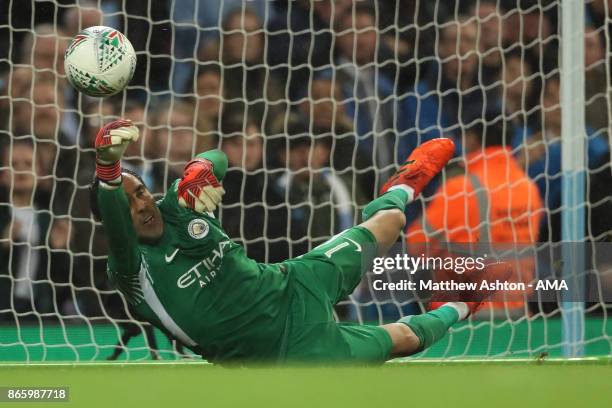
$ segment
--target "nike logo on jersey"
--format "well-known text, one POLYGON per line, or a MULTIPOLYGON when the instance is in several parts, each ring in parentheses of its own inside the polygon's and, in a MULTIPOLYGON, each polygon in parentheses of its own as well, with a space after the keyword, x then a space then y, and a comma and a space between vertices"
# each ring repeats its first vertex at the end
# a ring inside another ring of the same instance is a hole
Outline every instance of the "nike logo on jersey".
POLYGON ((165 260, 168 264, 172 262, 179 250, 178 247, 169 257, 166 253, 165 258, 165 260))

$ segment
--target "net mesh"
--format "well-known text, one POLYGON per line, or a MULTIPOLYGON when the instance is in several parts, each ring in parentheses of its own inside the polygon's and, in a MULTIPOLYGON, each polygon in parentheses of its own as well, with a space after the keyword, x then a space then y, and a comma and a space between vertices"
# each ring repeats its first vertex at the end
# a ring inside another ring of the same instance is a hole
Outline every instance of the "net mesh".
MULTIPOLYGON (((131 118, 141 129, 141 140, 128 148, 123 166, 138 173, 152 192, 161 196, 194 154, 212 148, 222 148, 230 160, 224 184, 227 193, 218 216, 229 235, 245 246, 249 255, 258 261, 277 262, 303 254, 343 230, 360 222, 363 208, 416 145, 442 135, 456 140, 457 154, 445 170, 406 211, 409 226, 401 241, 409 242, 428 228, 452 241, 475 241, 484 224, 494 242, 546 243, 528 279, 556 272, 561 214, 560 1, 454 1, 265 1, 207 0, 141 1, 10 1, 2 3, 0 15, 0 153, 0 361, 26 361, 175 358, 193 355, 132 315, 126 301, 105 278, 107 246, 102 227, 90 214, 89 184, 94 174, 93 138, 101 124, 119 117, 131 118), (127 89, 115 97, 98 99, 79 94, 66 84, 62 57, 68 41, 82 28, 100 24, 117 28, 130 39, 138 55, 136 74, 127 89), (480 191, 485 191, 489 208, 500 216, 478 217, 480 191), (476 167, 474 151, 483 152, 484 166, 476 167), (497 144, 507 148, 499 159, 497 144)), ((609 242, 612 186, 610 160, 609 5, 597 0, 585 3, 587 20, 585 35, 587 157, 585 213, 586 242, 609 242)), ((564 343, 559 302, 522 302, 490 308, 451 330, 450 336, 424 353, 429 357, 503 356, 560 354, 564 343)), ((409 292, 378 292, 373 289, 375 275, 368 273, 351 297, 336 306, 339 319, 382 324, 425 310, 425 303, 409 292)), ((610 354, 612 347, 607 301, 612 290, 610 267, 596 264, 588 273, 588 284, 596 286, 598 297, 586 303, 585 344, 589 354, 610 354)), ((389 279, 410 278, 403 271, 389 279)))

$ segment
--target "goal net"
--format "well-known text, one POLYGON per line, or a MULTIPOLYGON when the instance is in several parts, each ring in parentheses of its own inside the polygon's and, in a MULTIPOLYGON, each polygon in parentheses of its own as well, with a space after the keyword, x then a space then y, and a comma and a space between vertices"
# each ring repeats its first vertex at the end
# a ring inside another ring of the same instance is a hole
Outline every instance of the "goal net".
MULTIPOLYGON (((224 186, 227 193, 217 216, 229 235, 244 245, 250 257, 262 262, 278 262, 302 254, 361 221, 361 211, 417 145, 440 136, 452 138, 458 148, 449 165, 406 210, 407 224, 397 249, 408 252, 431 242, 477 243, 528 248, 528 255, 517 255, 523 268, 517 284, 566 277, 574 283, 571 299, 558 292, 546 297, 528 289, 510 299, 499 299, 454 328, 444 340, 418 356, 435 358, 563 356, 570 345, 588 355, 609 355, 612 351, 612 327, 607 319, 612 292, 612 262, 605 262, 612 228, 612 175, 610 167, 610 5, 599 0, 585 2, 584 65, 584 133, 571 138, 584 142, 583 193, 567 188, 567 135, 562 132, 568 113, 561 102, 564 92, 577 86, 562 71, 564 40, 561 1, 372 1, 320 0, 268 1, 205 0, 141 1, 62 0, 42 1, 3 1, 0 18, 0 361, 87 361, 119 358, 129 360, 198 358, 137 317, 106 275, 107 246, 103 228, 90 214, 89 186, 94 174, 93 140, 101 124, 122 116, 140 126, 142 138, 127 150, 123 166, 139 174, 153 194, 161 196, 194 154, 212 148, 222 148, 230 162, 224 186), (123 93, 104 99, 86 97, 67 85, 62 58, 69 40, 82 29, 94 25, 112 26, 127 35, 138 54, 135 78, 123 93), (579 254, 581 269, 567 276, 567 253, 579 254), (573 205, 568 204, 567 191, 578 192, 573 205)), ((381 283, 419 280, 419 274, 400 268, 377 273, 369 271, 350 297, 336 305, 339 320, 378 324, 426 311, 429 294, 407 289, 378 289, 381 283)))

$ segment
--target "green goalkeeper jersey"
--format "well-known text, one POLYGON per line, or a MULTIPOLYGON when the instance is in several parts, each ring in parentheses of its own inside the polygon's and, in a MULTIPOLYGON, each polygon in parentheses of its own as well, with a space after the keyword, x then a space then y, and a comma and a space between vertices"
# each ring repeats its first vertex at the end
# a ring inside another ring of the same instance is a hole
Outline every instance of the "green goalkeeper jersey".
POLYGON ((154 246, 139 243, 131 221, 128 200, 122 187, 112 190, 99 188, 98 201, 110 248, 108 263, 109 276, 141 317, 168 332, 188 346, 199 351, 209 361, 247 360, 252 361, 282 359, 285 340, 291 289, 293 279, 282 265, 258 263, 247 257, 243 248, 230 240, 213 214, 200 214, 179 206, 177 198, 178 179, 173 184, 164 198, 157 203, 164 221, 163 237, 154 246))

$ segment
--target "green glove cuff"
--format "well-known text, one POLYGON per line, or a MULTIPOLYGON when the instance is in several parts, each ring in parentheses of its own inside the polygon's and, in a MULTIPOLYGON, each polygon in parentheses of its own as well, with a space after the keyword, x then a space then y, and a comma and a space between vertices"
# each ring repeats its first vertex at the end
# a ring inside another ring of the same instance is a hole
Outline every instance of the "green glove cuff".
POLYGON ((213 165, 213 172, 218 181, 221 182, 227 171, 228 163, 227 156, 221 150, 215 149, 198 154, 195 158, 199 158, 209 160, 213 165))

